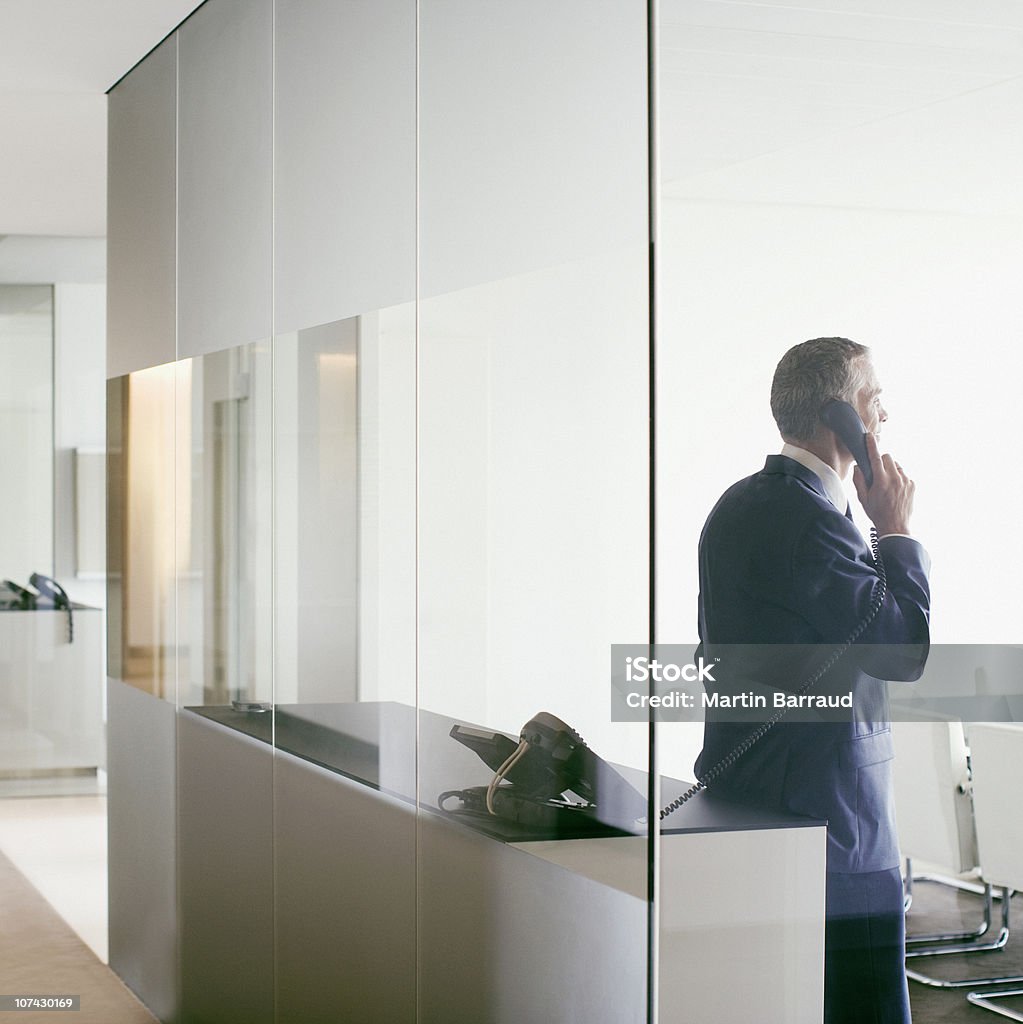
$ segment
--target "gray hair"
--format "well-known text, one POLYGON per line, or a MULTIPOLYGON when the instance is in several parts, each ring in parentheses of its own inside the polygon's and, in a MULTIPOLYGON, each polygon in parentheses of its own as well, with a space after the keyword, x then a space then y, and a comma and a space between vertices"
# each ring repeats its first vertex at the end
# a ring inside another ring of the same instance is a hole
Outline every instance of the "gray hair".
POLYGON ((772 413, 782 436, 798 441, 811 439, 816 433, 820 423, 820 410, 828 399, 835 398, 854 403, 856 395, 867 379, 863 357, 869 355, 870 348, 845 338, 833 337, 812 339, 797 345, 787 351, 778 364, 773 377, 770 400, 772 413))

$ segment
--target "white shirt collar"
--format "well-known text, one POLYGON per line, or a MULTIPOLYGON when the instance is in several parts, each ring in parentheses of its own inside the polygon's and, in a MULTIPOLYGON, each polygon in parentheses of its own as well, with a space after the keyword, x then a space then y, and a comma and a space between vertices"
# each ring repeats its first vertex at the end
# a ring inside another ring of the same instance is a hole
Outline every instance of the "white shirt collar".
POLYGON ((817 456, 809 451, 786 442, 782 447, 781 454, 797 462, 818 476, 829 499, 843 515, 849 504, 843 484, 837 473, 817 456))

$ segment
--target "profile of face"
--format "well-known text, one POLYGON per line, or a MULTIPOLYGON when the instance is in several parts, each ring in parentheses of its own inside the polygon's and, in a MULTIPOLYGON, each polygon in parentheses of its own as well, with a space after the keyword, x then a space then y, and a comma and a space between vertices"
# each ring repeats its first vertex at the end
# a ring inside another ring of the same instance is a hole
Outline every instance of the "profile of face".
POLYGON ((888 415, 881 402, 880 396, 882 389, 869 356, 864 356, 864 382, 857 392, 854 404, 867 432, 879 436, 881 425, 888 420, 888 415))

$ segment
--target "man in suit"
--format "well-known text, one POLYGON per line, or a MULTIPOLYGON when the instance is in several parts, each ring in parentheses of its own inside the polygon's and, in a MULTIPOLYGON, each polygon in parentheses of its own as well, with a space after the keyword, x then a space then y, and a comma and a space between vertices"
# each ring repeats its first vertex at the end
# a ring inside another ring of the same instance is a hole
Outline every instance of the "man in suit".
POLYGON ((910 1014, 904 967, 904 915, 891 779, 892 748, 885 679, 916 680, 922 672, 929 644, 929 556, 909 532, 915 486, 891 455, 879 455, 876 435, 887 418, 868 348, 843 338, 820 338, 793 347, 779 362, 772 385, 771 407, 784 443, 781 454, 769 456, 763 470, 729 487, 711 512, 700 539, 699 631, 705 657, 721 656, 715 687, 722 693, 746 690, 752 680, 793 693, 869 618, 861 636, 807 693, 854 696, 852 709, 817 718, 805 711, 792 711, 732 764, 727 757, 755 726, 709 712, 697 776, 713 773, 710 790, 828 821, 825 959, 825 1021, 829 1024, 909 1024, 910 1014), (888 588, 879 604, 881 571, 850 514, 842 482, 854 458, 819 414, 832 397, 850 402, 863 420, 874 482, 868 489, 859 466, 853 471, 857 496, 876 531, 888 588))

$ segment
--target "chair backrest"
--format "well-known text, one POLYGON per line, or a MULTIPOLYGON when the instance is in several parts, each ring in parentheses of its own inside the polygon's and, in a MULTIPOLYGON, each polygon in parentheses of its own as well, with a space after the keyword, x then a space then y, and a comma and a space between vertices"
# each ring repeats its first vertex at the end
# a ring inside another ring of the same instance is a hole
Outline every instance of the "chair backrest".
POLYGON ((978 865, 973 809, 967 785, 968 769, 966 744, 961 723, 947 720, 896 722, 892 725, 895 748, 894 783, 898 832, 902 854, 955 874, 974 869, 978 865))
POLYGON ((1023 890, 1023 801, 1020 790, 1023 773, 1023 725, 1011 723, 972 723, 968 725, 973 783, 975 813, 982 874, 985 880, 993 884, 1023 890))

